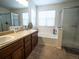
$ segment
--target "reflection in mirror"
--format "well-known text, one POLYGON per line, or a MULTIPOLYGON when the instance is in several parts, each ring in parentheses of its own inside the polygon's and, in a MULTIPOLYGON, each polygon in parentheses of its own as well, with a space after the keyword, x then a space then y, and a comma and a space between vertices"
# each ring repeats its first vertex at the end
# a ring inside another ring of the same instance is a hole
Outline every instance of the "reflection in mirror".
POLYGON ((19 26, 20 24, 19 25, 20 22, 18 16, 20 15, 13 13, 11 13, 11 18, 12 26, 19 26))
POLYGON ((4 31, 8 30, 8 27, 12 25, 11 24, 10 13, 0 13, 0 31, 4 31))
POLYGON ((10 27, 17 26, 13 28, 17 29, 17 27, 21 27, 22 28, 21 26, 26 26, 27 28, 29 20, 28 17, 29 19, 28 12, 28 1, 26 0, 0 0, 0 32, 7 31, 8 31, 12 28, 10 27))

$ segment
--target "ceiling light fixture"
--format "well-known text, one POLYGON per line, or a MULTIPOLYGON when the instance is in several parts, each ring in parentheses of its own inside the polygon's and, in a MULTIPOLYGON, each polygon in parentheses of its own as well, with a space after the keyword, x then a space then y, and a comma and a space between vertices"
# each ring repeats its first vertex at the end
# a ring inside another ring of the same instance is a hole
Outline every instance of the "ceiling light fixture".
POLYGON ((16 1, 25 6, 28 6, 28 1, 24 0, 16 0, 16 1))

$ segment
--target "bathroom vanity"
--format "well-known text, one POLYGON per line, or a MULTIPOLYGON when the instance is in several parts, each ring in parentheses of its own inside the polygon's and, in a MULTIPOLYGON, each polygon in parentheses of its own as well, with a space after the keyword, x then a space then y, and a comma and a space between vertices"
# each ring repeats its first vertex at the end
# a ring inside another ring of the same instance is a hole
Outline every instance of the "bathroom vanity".
MULTIPOLYGON (((6 35, 3 36, 6 37, 10 37, 8 36, 12 37, 10 36, 14 37, 12 39, 10 38, 11 39, 7 41, 7 39, 5 43, 3 42, 2 44, 0 41, 0 59, 26 59, 35 47, 37 45, 38 41, 38 31, 36 30, 24 30, 26 31, 21 31, 19 32, 6 35)), ((4 41, 4 40, 3 39, 3 41, 4 41)))

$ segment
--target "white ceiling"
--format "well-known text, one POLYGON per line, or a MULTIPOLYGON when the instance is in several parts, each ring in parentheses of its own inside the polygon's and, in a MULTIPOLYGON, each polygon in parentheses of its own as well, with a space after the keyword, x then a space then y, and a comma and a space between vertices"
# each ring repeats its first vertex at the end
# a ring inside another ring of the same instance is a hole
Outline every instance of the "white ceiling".
MULTIPOLYGON (((29 6, 24 6, 16 1, 17 0, 0 0, 0 6, 8 8, 25 8, 29 6)), ((73 1, 78 1, 76 0, 32 0, 34 1, 36 5, 40 6, 41 5, 54 4, 66 2, 73 1)))
POLYGON ((34 1, 36 5, 40 6, 41 5, 54 4, 66 2, 77 1, 79 0, 32 0, 34 1))
POLYGON ((24 6, 15 0, 0 0, 0 6, 8 8, 24 8, 29 6, 24 6))

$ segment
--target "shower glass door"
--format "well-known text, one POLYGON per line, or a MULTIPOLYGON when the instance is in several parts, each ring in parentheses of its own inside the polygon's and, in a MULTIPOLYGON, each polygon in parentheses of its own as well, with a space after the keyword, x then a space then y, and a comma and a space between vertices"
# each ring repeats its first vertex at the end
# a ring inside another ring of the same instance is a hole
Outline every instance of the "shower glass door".
MULTIPOLYGON (((78 13, 79 9, 79 8, 67 8, 69 9, 64 9, 63 14, 63 34, 62 38, 63 36, 62 41, 62 45, 65 46, 73 48, 76 48, 77 41, 79 44, 79 40, 77 40, 77 38, 78 26, 79 14, 78 15, 79 11, 78 13)), ((78 46, 79 46, 79 45, 78 44, 78 46)))

